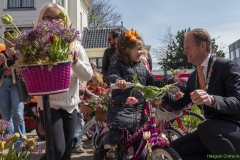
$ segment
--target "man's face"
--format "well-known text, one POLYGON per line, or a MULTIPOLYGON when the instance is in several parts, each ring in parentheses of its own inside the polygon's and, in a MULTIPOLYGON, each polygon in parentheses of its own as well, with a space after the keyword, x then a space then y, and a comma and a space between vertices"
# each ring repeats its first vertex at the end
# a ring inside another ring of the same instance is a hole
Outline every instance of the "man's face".
POLYGON ((186 55, 188 59, 188 62, 194 64, 196 66, 198 66, 202 64, 202 63, 205 59, 207 54, 203 51, 206 51, 206 45, 202 43, 206 43, 204 42, 203 42, 199 45, 201 46, 197 46, 197 44, 195 43, 193 35, 187 35, 187 36, 184 40, 184 51, 183 51, 186 55))
POLYGON ((117 39, 117 37, 113 39, 112 33, 109 33, 108 36, 108 41, 111 47, 114 47, 116 45, 118 37, 117 39))

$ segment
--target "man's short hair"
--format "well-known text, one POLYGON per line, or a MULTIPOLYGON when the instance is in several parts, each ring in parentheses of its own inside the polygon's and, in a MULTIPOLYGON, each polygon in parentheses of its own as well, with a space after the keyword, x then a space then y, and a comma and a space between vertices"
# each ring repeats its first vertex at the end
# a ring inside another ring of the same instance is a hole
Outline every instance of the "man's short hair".
POLYGON ((113 35, 112 36, 113 39, 118 37, 120 34, 121 33, 117 30, 112 30, 108 33, 113 35))
POLYGON ((94 62, 89 63, 92 65, 90 66, 94 65, 96 66, 98 65, 94 62))

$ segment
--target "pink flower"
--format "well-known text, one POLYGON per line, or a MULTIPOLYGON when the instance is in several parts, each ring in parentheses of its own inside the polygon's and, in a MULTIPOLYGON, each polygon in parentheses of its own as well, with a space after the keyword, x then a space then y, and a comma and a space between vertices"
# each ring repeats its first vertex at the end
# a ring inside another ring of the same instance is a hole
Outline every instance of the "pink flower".
POLYGON ((131 104, 129 105, 134 104, 138 103, 138 99, 137 99, 134 97, 128 97, 125 103, 126 104, 131 104))
POLYGON ((98 105, 97 109, 100 110, 102 110, 103 106, 102 108, 102 105, 98 105))
POLYGON ((183 93, 180 91, 179 91, 174 95, 176 99, 177 100, 183 97, 184 93, 183 93))

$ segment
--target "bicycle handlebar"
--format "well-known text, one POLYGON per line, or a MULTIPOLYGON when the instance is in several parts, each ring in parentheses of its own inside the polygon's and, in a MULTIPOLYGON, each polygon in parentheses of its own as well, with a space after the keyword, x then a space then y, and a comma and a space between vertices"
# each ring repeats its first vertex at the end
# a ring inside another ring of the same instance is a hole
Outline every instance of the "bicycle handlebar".
MULTIPOLYGON (((128 82, 126 82, 126 88, 129 88, 134 87, 134 83, 128 82)), ((110 85, 110 87, 112 90, 119 89, 119 87, 114 83, 110 85)))

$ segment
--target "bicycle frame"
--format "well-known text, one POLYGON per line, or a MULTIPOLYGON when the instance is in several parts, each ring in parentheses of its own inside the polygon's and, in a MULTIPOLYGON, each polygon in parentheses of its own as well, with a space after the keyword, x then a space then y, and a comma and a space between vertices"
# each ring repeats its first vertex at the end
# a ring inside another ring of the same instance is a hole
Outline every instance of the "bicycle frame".
MULTIPOLYGON (((81 136, 85 135, 90 128, 96 124, 97 126, 97 122, 94 115, 92 118, 92 119, 85 124, 79 134, 79 136, 81 136)), ((98 130, 98 127, 96 127, 96 130, 98 130)))
MULTIPOLYGON (((156 113, 155 104, 151 102, 153 101, 148 100, 147 102, 148 102, 150 109, 150 120, 142 126, 133 134, 129 140, 127 139, 129 138, 128 133, 126 130, 124 130, 123 137, 119 144, 121 150, 126 150, 124 151, 128 152, 128 149, 143 135, 143 132, 147 131, 151 131, 151 137, 149 138, 149 142, 151 147, 155 146, 159 146, 164 147, 170 144, 161 139, 158 135, 156 124, 156 116, 155 118, 156 113), (152 105, 153 104, 155 105, 152 105)), ((145 139, 141 142, 141 143, 137 151, 133 156, 131 159, 132 160, 136 160, 142 153, 142 152, 144 149, 147 142, 145 139)))

